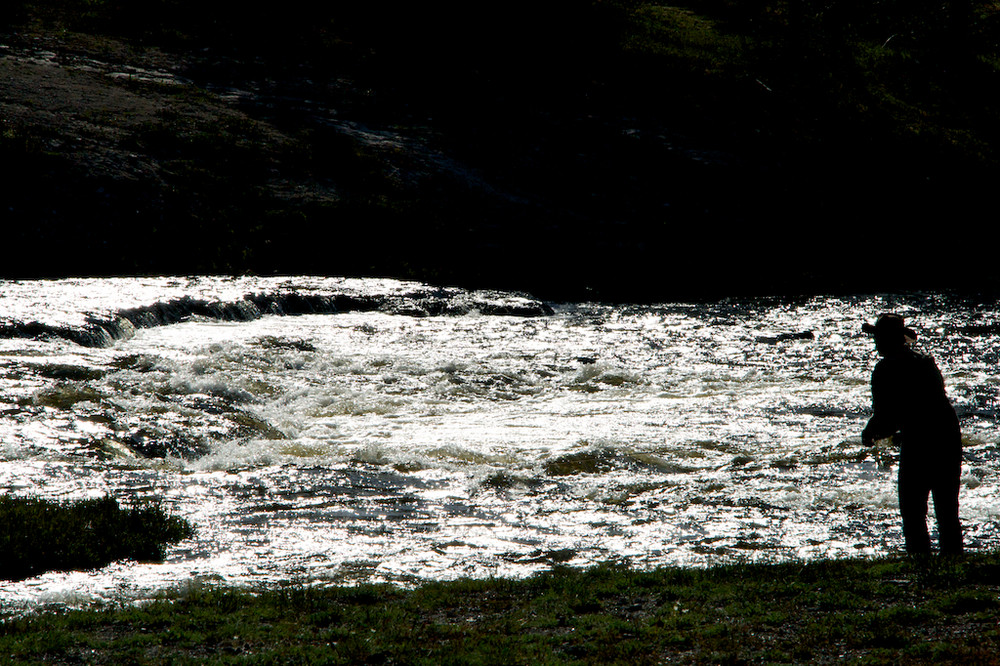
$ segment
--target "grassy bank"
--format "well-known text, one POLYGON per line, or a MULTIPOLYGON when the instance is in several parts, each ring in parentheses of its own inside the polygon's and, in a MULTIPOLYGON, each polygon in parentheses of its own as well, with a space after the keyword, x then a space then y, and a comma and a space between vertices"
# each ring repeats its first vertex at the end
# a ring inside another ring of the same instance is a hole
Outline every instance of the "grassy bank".
POLYGON ((20 497, 0 496, 0 580, 18 581, 50 571, 96 569, 118 560, 161 561, 167 545, 191 536, 192 528, 186 521, 166 514, 160 506, 152 505, 124 509, 111 497, 73 502, 60 502, 20 497))
POLYGON ((3 275, 272 272, 398 276, 440 282, 527 289, 542 297, 654 298, 718 293, 998 286, 979 233, 998 173, 997 148, 1000 114, 1000 13, 996 0, 901 1, 749 0, 563 0, 540 3, 287 2, 250 12, 230 0, 126 2, 115 0, 19 1, 0 9, 0 37, 8 46, 0 122, 1 205, 13 259, 0 268, 3 275), (183 86, 122 74, 150 67, 182 77, 183 86), (31 61, 32 48, 54 53, 66 76, 31 61), (911 232, 932 223, 934 242, 911 232), (864 255, 861 270, 844 269, 864 255))
POLYGON ((319 663, 452 664, 875 663, 1000 664, 1000 555, 979 553, 958 561, 934 558, 801 562, 776 565, 735 565, 702 570, 666 569, 643 573, 611 565, 585 570, 561 569, 521 581, 498 580, 431 583, 410 591, 380 586, 320 589, 289 586, 252 593, 238 590, 188 589, 173 598, 134 608, 46 613, 0 623, 0 653, 18 663, 71 664, 319 663))

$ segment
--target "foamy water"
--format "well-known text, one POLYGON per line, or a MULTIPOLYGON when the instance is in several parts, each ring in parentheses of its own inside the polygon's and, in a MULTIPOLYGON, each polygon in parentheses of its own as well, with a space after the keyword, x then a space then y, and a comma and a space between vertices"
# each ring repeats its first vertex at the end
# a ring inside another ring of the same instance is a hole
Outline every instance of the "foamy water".
POLYGON ((321 584, 527 575, 558 563, 579 566, 621 559, 639 567, 883 554, 901 549, 892 448, 865 449, 858 438, 870 410, 869 376, 877 356, 860 326, 884 310, 905 311, 938 361, 961 419, 966 446, 961 509, 970 548, 998 547, 997 395, 1000 307, 937 295, 635 306, 540 304, 516 295, 445 290, 384 280, 201 278, 188 280, 92 280, 0 284, 0 487, 10 494, 65 499, 112 495, 125 504, 153 498, 195 525, 197 536, 170 548, 164 564, 117 563, 96 572, 53 573, 0 587, 2 609, 136 598, 204 582, 242 585, 292 580, 321 584))

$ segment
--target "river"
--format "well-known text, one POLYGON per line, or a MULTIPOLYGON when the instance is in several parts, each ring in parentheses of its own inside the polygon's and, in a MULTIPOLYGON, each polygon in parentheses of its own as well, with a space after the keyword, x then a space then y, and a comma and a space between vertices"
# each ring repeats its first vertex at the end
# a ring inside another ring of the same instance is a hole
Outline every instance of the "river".
POLYGON ((404 585, 460 577, 525 576, 558 564, 578 567, 611 560, 643 567, 881 555, 900 551, 902 543, 895 497, 895 452, 888 442, 867 450, 858 436, 870 412, 869 377, 878 356, 860 325, 886 310, 904 313, 940 366, 962 423, 965 448, 961 509, 969 549, 994 549, 1000 546, 997 401, 1000 304, 938 293, 632 305, 541 303, 525 295, 447 289, 390 280, 297 277, 199 278, 0 281, 0 489, 7 494, 66 500, 111 495, 127 506, 152 499, 194 524, 197 536, 170 547, 163 563, 120 562, 93 572, 55 572, 0 587, 0 610, 138 600, 206 584, 254 585, 293 581, 322 585, 388 582, 404 585))

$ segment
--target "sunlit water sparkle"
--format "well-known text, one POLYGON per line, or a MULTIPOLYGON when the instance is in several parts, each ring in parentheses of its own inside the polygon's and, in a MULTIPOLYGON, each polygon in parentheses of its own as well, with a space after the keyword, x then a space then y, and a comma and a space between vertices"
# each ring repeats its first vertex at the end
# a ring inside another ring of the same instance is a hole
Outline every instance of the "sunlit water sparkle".
POLYGON ((632 306, 552 304, 552 313, 529 316, 483 314, 475 307, 427 316, 399 303, 418 302, 423 286, 389 280, 195 279, 0 282, 0 415, 0 488, 9 494, 64 499, 111 495, 128 505, 151 498, 195 524, 197 536, 170 548, 165 563, 119 562, 95 572, 50 573, 22 582, 0 584, 0 609, 136 599, 197 583, 262 584, 291 580, 327 584, 528 575, 561 562, 575 567, 616 559, 641 567, 885 554, 900 549, 892 448, 862 448, 859 435, 870 410, 869 376, 877 356, 859 326, 887 309, 909 313, 925 348, 935 354, 962 420, 966 451, 961 502, 969 546, 983 549, 1000 546, 997 502, 997 398, 1000 307, 936 295, 632 306), (395 307, 333 314, 270 315, 230 322, 199 316, 131 332, 107 347, 86 347, 53 334, 120 311, 188 297, 229 302, 260 292, 393 294, 395 307), (26 337, 30 322, 47 323, 49 334, 26 337))

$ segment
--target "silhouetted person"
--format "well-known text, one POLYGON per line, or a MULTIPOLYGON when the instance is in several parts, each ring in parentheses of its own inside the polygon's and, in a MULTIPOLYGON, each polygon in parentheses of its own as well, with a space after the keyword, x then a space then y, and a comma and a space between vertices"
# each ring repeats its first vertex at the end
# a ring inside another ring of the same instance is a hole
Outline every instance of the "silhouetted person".
POLYGON ((895 314, 882 314, 874 326, 866 323, 862 329, 873 334, 877 351, 882 357, 872 373, 873 414, 862 434, 863 444, 870 446, 877 440, 892 436, 901 446, 898 476, 898 494, 906 550, 910 553, 930 553, 931 547, 926 521, 929 495, 933 497, 941 553, 960 554, 963 549, 961 524, 959 518, 959 493, 962 458, 961 434, 957 415, 946 395, 943 378, 933 358, 910 348, 909 343, 916 340, 916 333, 905 327, 903 317, 895 314))

